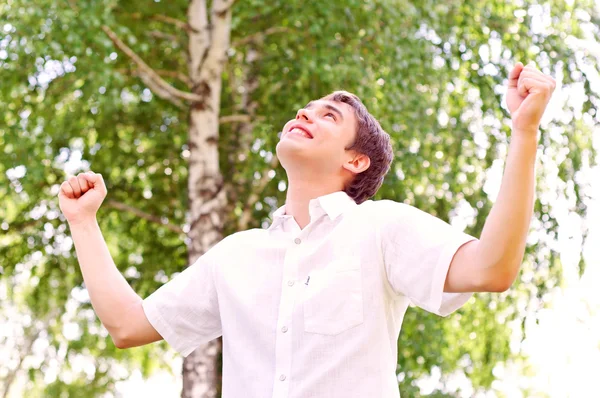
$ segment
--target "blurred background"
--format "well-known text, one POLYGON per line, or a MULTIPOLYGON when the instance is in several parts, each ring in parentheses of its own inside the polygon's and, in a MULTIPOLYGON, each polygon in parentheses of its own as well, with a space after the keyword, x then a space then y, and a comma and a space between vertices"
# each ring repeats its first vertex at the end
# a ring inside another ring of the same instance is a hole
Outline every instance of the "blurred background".
MULTIPOLYGON (((591 0, 519 1, 371 1, 343 0, 324 2, 246 0, 230 4, 221 0, 92 1, 1 0, 0 15, 0 397, 174 397, 182 395, 182 359, 164 343, 118 351, 92 310, 80 273, 68 226, 58 207, 58 186, 69 176, 89 169, 103 174, 109 193, 97 217, 117 266, 140 296, 145 298, 209 247, 193 245, 197 230, 190 222, 189 176, 209 180, 208 196, 222 198, 212 211, 222 216, 208 225, 220 237, 249 228, 265 228, 273 211, 285 202, 286 177, 274 154, 280 128, 307 102, 340 88, 357 94, 392 137, 396 156, 391 170, 375 199, 391 199, 414 205, 477 237, 496 197, 510 139, 510 119, 503 101, 507 73, 516 62, 531 63, 555 78, 558 86, 543 119, 538 149, 535 210, 522 269, 512 289, 500 294, 476 294, 460 311, 444 319, 413 307, 407 312, 398 343, 398 385, 403 397, 584 397, 596 395, 600 353, 600 177, 597 154, 600 147, 599 2, 591 0), (212 176, 203 174, 194 158, 211 163, 212 176), (199 130, 219 138, 197 143, 194 132, 199 130), (219 152, 219 157, 201 157, 202 148, 219 152), (198 18, 204 8, 208 19, 198 18)), ((215 394, 220 391, 218 379, 210 387, 215 394)), ((212 360, 219 364, 219 351, 212 360)))

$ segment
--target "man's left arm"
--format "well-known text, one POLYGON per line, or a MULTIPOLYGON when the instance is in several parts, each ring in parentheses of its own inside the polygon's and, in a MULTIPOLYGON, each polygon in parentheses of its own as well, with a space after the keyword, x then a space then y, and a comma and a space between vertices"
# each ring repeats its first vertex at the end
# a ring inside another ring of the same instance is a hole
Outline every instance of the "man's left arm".
POLYGON ((531 66, 524 66, 519 62, 510 73, 506 101, 512 120, 512 133, 505 167, 498 196, 487 218, 479 240, 474 240, 463 245, 454 256, 447 274, 444 292, 499 292, 507 290, 516 278, 524 255, 526 240, 534 205, 535 169, 538 129, 541 118, 555 88, 555 80, 531 66))

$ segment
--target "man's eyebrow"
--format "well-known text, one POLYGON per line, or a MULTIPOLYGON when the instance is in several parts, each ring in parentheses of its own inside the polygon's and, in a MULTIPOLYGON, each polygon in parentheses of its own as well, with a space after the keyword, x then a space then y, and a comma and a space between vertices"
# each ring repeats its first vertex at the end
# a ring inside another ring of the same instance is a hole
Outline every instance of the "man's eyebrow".
MULTIPOLYGON (((344 119, 342 112, 336 107, 332 105, 328 104, 324 104, 323 106, 328 109, 332 110, 333 112, 337 113, 341 120, 345 120, 344 119)), ((315 101, 310 101, 305 107, 305 109, 307 109, 315 105, 315 101)))

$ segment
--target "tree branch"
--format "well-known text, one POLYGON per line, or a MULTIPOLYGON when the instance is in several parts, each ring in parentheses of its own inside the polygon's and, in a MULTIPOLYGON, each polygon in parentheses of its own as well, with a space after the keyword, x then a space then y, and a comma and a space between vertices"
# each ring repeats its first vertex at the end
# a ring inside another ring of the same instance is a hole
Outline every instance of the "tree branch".
POLYGON ((190 78, 182 72, 165 70, 156 70, 157 74, 161 76, 169 77, 178 79, 180 81, 185 84, 189 87, 192 87, 192 82, 190 78))
MULTIPOLYGON (((157 21, 163 22, 168 24, 173 25, 178 28, 189 32, 194 30, 189 24, 184 21, 175 18, 160 14, 155 14, 150 17, 150 19, 157 21)), ((136 19, 141 19, 145 16, 138 12, 130 14, 131 18, 136 19)), ((73 0, 68 0, 71 1, 73 0)))
POLYGON ((220 2, 214 1, 213 6, 212 12, 217 15, 219 16, 223 16, 230 10, 233 5, 235 1, 236 0, 224 0, 220 2), (217 6, 217 3, 221 3, 219 4, 217 6))
POLYGON ((178 99, 172 96, 164 87, 160 85, 154 80, 146 74, 138 70, 134 74, 140 78, 151 91, 159 97, 163 99, 167 100, 177 107, 182 110, 186 109, 185 105, 178 99))
POLYGON ((234 115, 220 116, 219 121, 220 124, 231 123, 249 123, 252 119, 250 115, 240 114, 236 114, 234 115))
POLYGON ((194 31, 194 28, 184 21, 182 21, 178 19, 163 15, 159 14, 157 14, 152 17, 152 19, 170 24, 171 24, 179 28, 189 32, 190 31, 194 31))
POLYGON ((153 37, 151 38, 163 39, 178 43, 179 43, 179 37, 176 35, 170 34, 156 30, 151 30, 153 31, 147 32, 148 36, 153 37))
POLYGON ((126 211, 135 215, 141 218, 152 222, 157 223, 174 232, 179 233, 184 233, 183 229, 178 226, 168 222, 164 222, 160 217, 150 214, 138 209, 118 201, 113 200, 109 200, 106 202, 106 206, 114 208, 118 210, 126 211))
POLYGON ((267 36, 278 33, 289 31, 289 29, 285 27, 272 27, 262 32, 258 32, 244 37, 236 41, 232 42, 232 47, 238 47, 247 44, 251 42, 261 42, 267 36))
MULTIPOLYGON (((164 77, 168 77, 177 79, 191 88, 192 84, 191 80, 183 73, 175 71, 165 70, 160 70, 156 69, 155 72, 159 75, 164 77)), ((137 77, 141 77, 141 73, 139 70, 131 69, 120 68, 116 70, 123 75, 128 75, 137 77)))
POLYGON ((123 42, 116 35, 108 26, 104 25, 102 29, 119 49, 127 55, 138 67, 140 71, 140 77, 158 96, 171 102, 182 109, 183 105, 179 99, 195 102, 203 101, 203 97, 195 94, 182 91, 175 88, 165 81, 132 50, 123 42))

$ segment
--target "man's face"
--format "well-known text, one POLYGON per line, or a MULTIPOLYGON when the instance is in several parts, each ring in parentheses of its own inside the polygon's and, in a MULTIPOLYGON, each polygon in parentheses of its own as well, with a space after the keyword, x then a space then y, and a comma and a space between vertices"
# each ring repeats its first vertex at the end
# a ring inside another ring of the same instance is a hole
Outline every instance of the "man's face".
POLYGON ((297 112, 296 118, 286 123, 283 129, 279 142, 276 147, 277 156, 289 175, 291 174, 309 176, 313 175, 324 176, 341 176, 343 172, 342 166, 353 155, 344 149, 350 146, 356 138, 357 120, 353 109, 349 104, 322 99, 311 102, 297 112))

